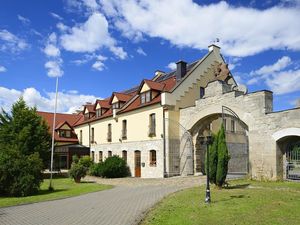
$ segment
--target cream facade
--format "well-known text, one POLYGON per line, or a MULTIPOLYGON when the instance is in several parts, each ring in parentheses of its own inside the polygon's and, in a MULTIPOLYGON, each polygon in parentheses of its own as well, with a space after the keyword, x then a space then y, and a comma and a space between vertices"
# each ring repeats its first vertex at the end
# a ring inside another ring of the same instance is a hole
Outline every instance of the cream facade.
MULTIPOLYGON (((92 117, 75 125, 75 131, 82 144, 90 147, 95 162, 99 162, 112 155, 117 155, 126 158, 132 176, 140 176, 145 178, 193 175, 203 173, 205 147, 199 141, 200 137, 217 131, 223 122, 226 128, 226 138, 231 158, 228 172, 248 174, 256 179, 270 179, 274 180, 287 178, 288 174, 295 173, 295 167, 289 169, 290 161, 290 151, 300 143, 300 108, 278 112, 273 112, 273 96, 271 91, 260 91, 248 94, 244 88, 237 85, 222 56, 219 47, 213 45, 209 47, 209 52, 200 60, 188 65, 184 62, 178 62, 176 71, 168 74, 159 71, 153 79, 142 82, 139 88, 133 91, 119 94, 114 94, 101 106, 101 102, 94 104, 94 113, 92 117)), ((91 113, 92 109, 85 109, 84 113, 91 113)))

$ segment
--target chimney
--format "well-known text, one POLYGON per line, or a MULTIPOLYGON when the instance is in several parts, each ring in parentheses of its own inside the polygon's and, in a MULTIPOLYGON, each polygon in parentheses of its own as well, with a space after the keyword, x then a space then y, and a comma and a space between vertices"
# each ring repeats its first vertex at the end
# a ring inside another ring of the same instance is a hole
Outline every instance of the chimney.
POLYGON ((176 63, 177 67, 176 72, 176 78, 177 82, 179 81, 186 75, 187 63, 181 60, 176 63))

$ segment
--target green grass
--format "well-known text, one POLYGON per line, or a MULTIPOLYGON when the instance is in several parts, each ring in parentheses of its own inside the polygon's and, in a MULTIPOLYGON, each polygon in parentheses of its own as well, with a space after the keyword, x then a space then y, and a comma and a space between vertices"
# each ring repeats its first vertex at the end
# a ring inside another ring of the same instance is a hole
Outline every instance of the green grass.
POLYGON ((53 183, 54 191, 52 192, 48 191, 49 179, 45 179, 41 186, 41 188, 38 194, 32 196, 22 197, 0 197, 0 207, 11 206, 15 205, 31 203, 57 199, 69 197, 76 196, 92 192, 94 192, 112 188, 112 186, 108 185, 103 185, 95 183, 83 182, 78 184, 69 178, 54 178, 53 183))
POLYGON ((172 194, 163 200, 150 211, 142 223, 144 225, 203 225, 252 224, 258 225, 261 224, 266 225, 287 224, 291 225, 300 224, 300 183, 288 182, 259 182, 253 181, 242 180, 238 181, 231 181, 230 186, 226 189, 219 190, 213 187, 211 188, 212 198, 211 206, 204 203, 205 195, 205 187, 195 188, 185 190, 172 194))

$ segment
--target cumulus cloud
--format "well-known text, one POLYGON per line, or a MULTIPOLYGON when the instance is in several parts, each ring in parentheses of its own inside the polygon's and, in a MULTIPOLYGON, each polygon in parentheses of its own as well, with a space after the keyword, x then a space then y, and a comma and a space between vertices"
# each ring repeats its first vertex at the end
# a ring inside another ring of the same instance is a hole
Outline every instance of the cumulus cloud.
POLYGON ((12 33, 5 29, 1 30, 0 28, 0 51, 7 52, 15 53, 19 53, 29 47, 29 44, 23 39, 18 37, 12 33))
POLYGON ((85 23, 75 25, 74 27, 70 28, 68 32, 64 34, 60 37, 61 43, 64 49, 74 52, 88 52, 92 53, 101 48, 106 47, 112 52, 120 59, 124 59, 127 57, 127 53, 120 47, 116 46, 116 42, 109 33, 108 28, 108 23, 106 19, 102 14, 96 12, 91 14, 85 23))
POLYGON ((60 55, 60 51, 58 47, 57 46, 57 37, 55 33, 51 33, 48 38, 44 49, 43 50, 48 59, 48 60, 45 64, 45 68, 47 69, 47 73, 49 77, 59 77, 63 75, 63 70, 61 69, 63 60, 61 59, 60 55))
POLYGON ((100 61, 96 61, 92 66, 92 68, 96 69, 94 70, 102 71, 105 67, 104 63, 100 61))
POLYGON ((166 67, 172 70, 175 70, 177 67, 176 63, 174 62, 170 62, 166 67))
POLYGON ((25 25, 29 25, 30 24, 30 20, 29 19, 24 17, 20 15, 17 15, 17 18, 25 25))
MULTIPOLYGON (((36 106, 38 110, 44 111, 48 111, 52 112, 54 108, 55 100, 55 92, 48 92, 44 93, 44 97, 39 91, 32 87, 23 90, 9 89, 4 87, 0 87, 0 104, 3 109, 7 111, 11 110, 11 105, 16 101, 17 101, 19 97, 23 96, 24 99, 29 106, 36 106)), ((58 92, 58 98, 57 111, 60 112, 71 113, 73 112, 87 102, 94 102, 98 97, 91 95, 86 95, 80 94, 75 90, 64 92, 58 92)))
MULTIPOLYGON (((285 49, 300 50, 300 27, 299 18, 300 8, 280 5, 264 9, 259 9, 243 7, 234 7, 223 1, 217 3, 206 5, 200 5, 190 0, 100 0, 104 14, 113 20, 116 27, 120 27, 119 23, 124 27, 130 28, 131 33, 141 34, 152 37, 158 37, 170 41, 171 44, 182 47, 190 47, 198 49, 205 49, 216 37, 220 38, 220 44, 223 50, 226 55, 243 57, 256 54, 269 49, 285 49)), ((124 32, 124 29, 119 29, 124 32)))
POLYGON ((0 72, 6 72, 7 71, 6 67, 5 67, 1 65, 0 66, 0 72))
POLYGON ((140 47, 137 49, 137 53, 144 56, 148 56, 147 55, 144 50, 140 47))

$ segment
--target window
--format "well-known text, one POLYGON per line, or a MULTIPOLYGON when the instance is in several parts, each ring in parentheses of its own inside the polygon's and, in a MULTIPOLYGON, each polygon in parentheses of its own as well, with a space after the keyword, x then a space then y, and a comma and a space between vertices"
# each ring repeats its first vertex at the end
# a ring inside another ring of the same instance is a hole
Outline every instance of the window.
POLYGON ((127 151, 125 150, 122 151, 122 156, 123 160, 127 163, 127 151))
POLYGON ((79 139, 79 143, 82 144, 82 130, 80 130, 80 134, 79 137, 80 135, 79 139))
POLYGON ((150 150, 150 166, 156 166, 156 162, 157 164, 156 159, 156 151, 154 150, 150 150))
POLYGON ((140 94, 141 96, 141 104, 144 104, 151 101, 152 100, 152 96, 151 91, 148 91, 140 94))
POLYGON ((71 137, 71 131, 69 130, 59 130, 59 135, 60 137, 69 138, 71 137))
POLYGON ((103 152, 101 151, 99 151, 99 162, 103 162, 103 152))
POLYGON ((112 141, 112 125, 110 124, 108 124, 108 130, 107 137, 107 141, 110 142, 112 141))
POLYGON ((223 119, 223 124, 225 132, 227 129, 227 123, 226 119, 223 119))
POLYGON ((235 133, 236 129, 235 124, 235 122, 232 118, 231 123, 231 132, 235 133))
POLYGON ((112 157, 112 151, 108 151, 108 157, 112 157))
POLYGON ((149 120, 149 135, 147 135, 151 137, 156 135, 156 124, 155 113, 151 114, 150 113, 149 120))
POLYGON ((119 102, 115 102, 117 103, 113 103, 112 106, 113 109, 119 109, 120 108, 119 105, 120 107, 119 102))
POLYGON ((202 99, 204 97, 205 93, 205 88, 204 87, 200 87, 200 99, 202 99))
POLYGON ((90 118, 90 113, 85 113, 84 115, 84 119, 87 120, 90 118))
POLYGON ((127 139, 127 120, 123 120, 122 123, 122 137, 123 141, 125 139, 127 139))
POLYGON ((91 143, 92 143, 96 142, 94 140, 94 128, 91 128, 91 143))
POLYGON ((95 154, 93 150, 91 153, 91 158, 94 163, 94 160, 95 154))
POLYGON ((102 108, 96 110, 96 117, 100 117, 102 114, 102 110, 100 109, 102 108))

